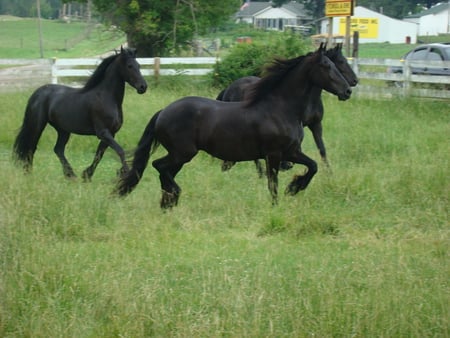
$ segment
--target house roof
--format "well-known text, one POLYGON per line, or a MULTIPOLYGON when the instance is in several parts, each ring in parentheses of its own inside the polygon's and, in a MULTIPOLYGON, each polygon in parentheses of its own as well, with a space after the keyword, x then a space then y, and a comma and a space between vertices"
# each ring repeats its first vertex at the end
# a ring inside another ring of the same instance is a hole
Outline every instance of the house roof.
POLYGON ((406 16, 406 18, 419 18, 423 16, 436 14, 441 12, 444 11, 449 11, 450 9, 450 4, 446 2, 447 3, 441 3, 426 10, 422 11, 422 12, 406 16))
MULTIPOLYGON (((268 10, 272 9, 272 1, 262 2, 254 2, 250 1, 247 6, 243 9, 236 13, 236 17, 248 17, 248 16, 252 17, 258 14, 268 10)), ((312 19, 306 12, 305 8, 304 8, 303 4, 299 3, 295 1, 292 1, 288 3, 281 6, 281 9, 286 10, 293 13, 295 16, 300 17, 312 19)))
POLYGON ((284 8, 288 10, 297 14, 298 15, 312 18, 307 12, 304 7, 304 5, 295 1, 292 1, 288 3, 283 5, 282 8, 284 8))
POLYGON ((253 16, 259 12, 267 8, 272 6, 270 2, 249 2, 247 6, 236 14, 236 16, 253 16))

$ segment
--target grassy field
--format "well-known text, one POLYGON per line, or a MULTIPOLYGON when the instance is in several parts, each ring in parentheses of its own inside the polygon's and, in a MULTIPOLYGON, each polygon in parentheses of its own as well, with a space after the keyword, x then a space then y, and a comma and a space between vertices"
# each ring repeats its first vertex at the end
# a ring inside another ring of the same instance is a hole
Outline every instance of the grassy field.
MULTIPOLYGON (((72 57, 82 57, 95 56, 118 47, 126 41, 125 34, 113 29, 108 29, 101 25, 88 25, 82 22, 75 22, 67 23, 56 20, 42 20, 42 30, 44 58, 61 57, 59 58, 72 57)), ((22 18, 7 16, 0 16, 0 54, 0 58, 18 58, 35 59, 40 57, 38 21, 34 18, 22 18)))
MULTIPOLYGON (((137 188, 128 198, 120 199, 111 196, 119 161, 111 150, 107 153, 91 183, 64 180, 59 162, 52 151, 56 133, 48 126, 39 144, 33 174, 25 175, 11 163, 11 148, 30 92, 0 94, 2 122, 0 126, 0 223, 0 337, 417 337, 449 337, 449 254, 450 240, 448 217, 449 193, 449 105, 447 101, 405 100, 378 101, 353 98, 345 103, 325 94, 324 134, 332 169, 324 168, 308 130, 304 143, 304 151, 319 161, 319 172, 307 190, 294 197, 281 196, 279 205, 272 208, 266 180, 257 177, 253 163, 240 163, 227 173, 220 172, 220 161, 200 153, 176 178, 183 190, 178 208, 164 213, 159 208, 160 188, 156 171, 150 166, 137 188)), ((140 96, 130 89, 125 96, 125 124, 116 139, 127 149, 133 149, 151 115, 177 98, 188 95, 216 96, 217 92, 205 83, 175 77, 156 86, 150 82, 149 92, 140 96)), ((92 159, 97 142, 94 137, 73 136, 66 153, 78 174, 92 159)), ((280 192, 287 185, 294 173, 302 173, 302 167, 280 174, 280 192)), ((153 158, 163 155, 161 148, 153 158)))

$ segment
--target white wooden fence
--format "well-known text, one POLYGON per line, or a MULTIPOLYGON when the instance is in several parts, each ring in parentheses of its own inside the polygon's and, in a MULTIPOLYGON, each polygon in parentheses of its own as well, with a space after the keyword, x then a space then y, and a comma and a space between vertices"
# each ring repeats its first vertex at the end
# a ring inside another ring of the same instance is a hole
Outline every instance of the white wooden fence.
POLYGON ((358 95, 369 96, 383 97, 402 96, 413 96, 443 98, 450 99, 450 76, 443 76, 420 74, 412 74, 412 68, 424 68, 429 70, 436 69, 450 69, 450 61, 414 61, 390 59, 377 59, 361 58, 359 59, 348 59, 352 66, 360 81, 355 91, 358 95), (388 72, 389 67, 401 67, 402 73, 396 73, 388 72))
MULTIPOLYGON (((137 58, 138 63, 141 65, 141 71, 142 75, 147 76, 172 75, 182 74, 187 75, 205 75, 212 71, 212 66, 216 63, 218 59, 214 57, 196 57, 190 58, 164 57, 162 58, 157 57, 153 58, 137 58), (168 64, 172 68, 167 68, 168 64)), ((52 66, 52 83, 58 83, 58 78, 65 77, 83 77, 90 76, 95 68, 103 60, 94 58, 92 59, 54 59, 52 66)))
MULTIPOLYGON (((389 59, 373 59, 363 58, 353 59, 348 59, 360 80, 359 84, 354 89, 354 95, 369 96, 375 97, 416 96, 450 99, 450 76, 436 76, 412 74, 411 67, 450 68, 450 61, 442 62, 422 62, 416 61, 412 62, 389 59), (387 72, 387 68, 393 66, 399 66, 403 69, 402 73, 395 74, 387 72)), ((17 66, 10 69, 11 79, 22 74, 28 81, 35 73, 50 73, 51 83, 58 83, 63 78, 74 78, 87 77, 91 75, 102 59, 98 58, 80 58, 78 59, 64 59, 16 60, 0 59, 0 65, 5 65, 4 70, 13 65, 17 66), (34 65, 32 70, 27 70, 30 65, 34 65), (42 69, 48 69, 43 72, 42 69)), ((212 67, 220 59, 213 57, 196 57, 192 58, 137 58, 144 76, 161 76, 182 74, 189 75, 205 75, 212 71, 212 67)), ((7 79, 2 75, 0 81, 0 85, 7 79)), ((48 83, 48 78, 43 78, 42 83, 48 83)))

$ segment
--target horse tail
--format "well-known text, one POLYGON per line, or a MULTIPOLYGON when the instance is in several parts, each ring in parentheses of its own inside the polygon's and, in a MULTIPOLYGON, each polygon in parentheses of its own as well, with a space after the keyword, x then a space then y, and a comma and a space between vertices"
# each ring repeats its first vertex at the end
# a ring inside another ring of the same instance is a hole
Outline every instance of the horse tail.
POLYGON ((13 147, 13 155, 16 162, 21 163, 26 171, 31 171, 34 154, 37 148, 37 145, 43 131, 48 121, 48 118, 42 102, 38 101, 43 99, 40 96, 39 90, 36 90, 28 101, 25 112, 22 125, 20 128, 15 140, 13 147))
POLYGON ((223 97, 226 90, 227 89, 225 89, 221 91, 216 98, 216 100, 218 100, 223 101, 223 97))
POLYGON ((159 110, 150 120, 146 127, 135 151, 131 169, 120 178, 116 188, 117 193, 122 196, 131 192, 139 182, 145 169, 146 169, 150 156, 159 144, 154 134, 155 125, 160 112, 159 110))

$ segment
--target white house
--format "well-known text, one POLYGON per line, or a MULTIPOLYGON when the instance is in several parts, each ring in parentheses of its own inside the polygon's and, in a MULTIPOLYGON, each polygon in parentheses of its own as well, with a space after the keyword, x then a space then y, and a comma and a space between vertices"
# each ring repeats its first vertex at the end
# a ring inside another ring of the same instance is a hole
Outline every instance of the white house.
POLYGON ((424 36, 429 35, 433 35, 446 34, 450 33, 450 1, 445 3, 441 3, 417 14, 412 15, 405 17, 405 21, 417 23, 419 27, 418 31, 418 35, 424 36))
POLYGON ((247 23, 251 24, 255 27, 258 28, 283 31, 288 27, 304 27, 312 22, 312 18, 304 8, 303 4, 295 1, 292 1, 279 7, 272 7, 272 2, 250 2, 252 1, 244 3, 246 4, 241 7, 240 11, 235 14, 236 22, 239 23, 247 23))
MULTIPOLYGON (((360 6, 356 6, 354 10, 354 14, 351 18, 351 36, 355 30, 359 32, 359 43, 379 42, 400 43, 410 42, 415 44, 417 40, 418 26, 416 23, 398 20, 360 6)), ((333 17, 333 35, 345 35, 345 17, 333 17)), ((328 18, 322 18, 319 23, 320 34, 328 34, 328 18)))

